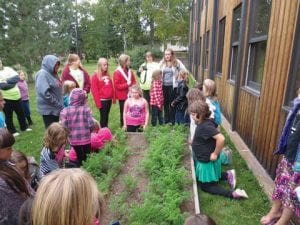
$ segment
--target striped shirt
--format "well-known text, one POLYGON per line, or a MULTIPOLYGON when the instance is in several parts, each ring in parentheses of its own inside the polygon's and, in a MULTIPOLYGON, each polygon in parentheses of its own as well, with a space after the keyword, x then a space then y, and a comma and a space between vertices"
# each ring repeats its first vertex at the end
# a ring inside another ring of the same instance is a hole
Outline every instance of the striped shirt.
POLYGON ((55 159, 55 155, 49 148, 43 147, 43 148, 40 155, 40 171, 42 176, 44 176, 53 171, 59 169, 59 165, 57 161, 55 159))

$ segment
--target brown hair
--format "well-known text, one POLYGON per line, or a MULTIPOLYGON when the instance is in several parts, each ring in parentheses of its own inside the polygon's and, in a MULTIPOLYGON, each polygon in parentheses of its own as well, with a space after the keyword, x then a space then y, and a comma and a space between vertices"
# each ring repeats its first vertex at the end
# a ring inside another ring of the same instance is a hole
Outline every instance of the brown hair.
POLYGON ((130 91, 135 90, 138 92, 139 92, 140 97, 144 96, 143 95, 142 89, 137 85, 134 85, 130 87, 130 91))
MULTIPOLYGON (((29 167, 28 160, 25 154, 19 151, 13 150, 10 158, 10 161, 15 164, 22 163, 20 162, 25 161, 26 163, 26 167, 24 173, 24 177, 26 180, 30 180, 29 167)), ((18 169, 16 165, 17 170, 18 169)), ((24 172, 22 171, 21 171, 22 173, 24 172)))
POLYGON ((153 71, 152 76, 152 81, 161 79, 162 77, 162 71, 159 69, 157 69, 153 71))
POLYGON ((196 101, 189 105, 188 110, 191 113, 196 113, 197 116, 195 117, 201 121, 210 117, 211 113, 209 109, 209 107, 207 103, 203 101, 199 100, 196 101))
POLYGON ((60 123, 56 122, 50 125, 45 132, 43 143, 45 147, 51 149, 49 150, 54 150, 55 147, 59 147, 58 145, 62 143, 60 142, 67 142, 68 135, 69 133, 67 129, 63 127, 60 123))
POLYGON ((205 91, 207 91, 203 94, 206 96, 212 97, 216 97, 217 96, 216 91, 216 85, 215 81, 214 81, 210 79, 205 79, 203 83, 204 88, 205 86, 205 91))
POLYGON ((44 177, 36 193, 32 207, 32 225, 89 225, 93 224, 93 220, 95 217, 102 218, 101 210, 103 206, 103 199, 98 190, 96 182, 88 173, 81 169, 62 169, 55 171, 44 177))
POLYGON ((145 59, 147 56, 151 56, 153 61, 154 59, 154 55, 151 51, 147 51, 145 54, 145 59))
POLYGON ((67 64, 69 64, 69 65, 76 61, 77 60, 81 58, 76 54, 69 54, 67 60, 67 64))
POLYGON ((0 149, 9 147, 13 146, 14 142, 15 144, 15 139, 13 135, 5 128, 0 128, 0 149))
POLYGON ((191 88, 187 93, 186 98, 187 96, 188 103, 189 105, 198 100, 204 101, 205 103, 206 99, 205 96, 203 94, 199 89, 195 88, 191 88))
MULTIPOLYGON (((171 60, 170 58, 171 64, 172 66, 177 67, 178 63, 178 62, 173 50, 169 48, 164 51, 167 52, 167 51, 171 53, 171 60)), ((164 64, 167 64, 167 61, 165 60, 165 56, 163 59, 164 64)))
POLYGON ((11 165, 5 161, 1 161, 0 159, 0 176, 11 189, 16 193, 23 196, 24 197, 29 197, 30 195, 30 193, 27 185, 25 180, 19 172, 11 165))
POLYGON ((204 214, 198 214, 191 216, 186 219, 184 225, 216 225, 216 224, 213 220, 213 219, 208 216, 204 214))

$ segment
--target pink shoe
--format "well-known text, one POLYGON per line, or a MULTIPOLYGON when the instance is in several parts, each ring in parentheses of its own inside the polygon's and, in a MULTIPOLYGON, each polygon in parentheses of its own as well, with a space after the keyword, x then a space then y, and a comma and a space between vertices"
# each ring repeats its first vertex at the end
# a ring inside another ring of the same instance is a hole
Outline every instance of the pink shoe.
POLYGON ((234 169, 230 170, 228 170, 227 173, 227 180, 229 185, 231 189, 235 189, 236 185, 236 173, 234 169))
POLYGON ((248 198, 248 196, 246 192, 244 190, 240 189, 236 189, 232 194, 233 198, 236 199, 241 199, 248 198))

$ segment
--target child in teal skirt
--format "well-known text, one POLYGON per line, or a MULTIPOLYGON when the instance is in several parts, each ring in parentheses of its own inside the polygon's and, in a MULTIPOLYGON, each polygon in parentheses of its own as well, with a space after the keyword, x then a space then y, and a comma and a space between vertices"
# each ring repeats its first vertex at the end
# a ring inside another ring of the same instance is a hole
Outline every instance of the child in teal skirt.
POLYGON ((224 136, 220 133, 216 126, 215 122, 210 118, 210 113, 208 105, 203 101, 199 100, 192 103, 189 107, 189 111, 192 118, 197 125, 192 143, 192 148, 195 160, 195 171, 197 179, 200 183, 201 189, 206 192, 213 194, 220 195, 226 197, 237 199, 244 198, 248 198, 248 197, 245 191, 241 189, 235 189, 236 183, 235 170, 229 170, 226 172, 222 172, 221 167, 222 161, 222 157, 220 157, 220 153, 224 145, 225 140, 224 136), (219 180, 227 180, 230 186, 231 190, 226 189, 218 185, 219 180))

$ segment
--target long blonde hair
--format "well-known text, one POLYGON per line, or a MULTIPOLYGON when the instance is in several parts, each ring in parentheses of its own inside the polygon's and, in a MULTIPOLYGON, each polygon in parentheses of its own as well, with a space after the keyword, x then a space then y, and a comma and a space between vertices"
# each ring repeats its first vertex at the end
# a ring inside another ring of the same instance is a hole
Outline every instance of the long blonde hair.
POLYGON ((100 209, 103 203, 102 197, 97 188, 97 185, 94 179, 86 172, 80 169, 61 169, 51 173, 45 177, 43 179, 36 193, 32 208, 32 225, 89 225, 93 224, 93 220, 97 215, 100 219, 101 211, 100 209))
MULTIPOLYGON (((101 79, 102 75, 102 73, 101 68, 100 68, 104 60, 108 62, 108 60, 106 58, 102 57, 98 59, 97 66, 97 73, 100 79, 101 79)), ((109 70, 107 70, 107 76, 111 76, 109 74, 109 70)))
POLYGON ((65 143, 67 142, 68 134, 69 134, 68 130, 59 123, 58 122, 54 122, 49 126, 45 132, 43 140, 43 145, 53 151, 56 148, 54 147, 59 147, 60 144, 65 143))

